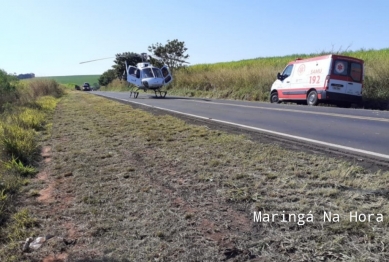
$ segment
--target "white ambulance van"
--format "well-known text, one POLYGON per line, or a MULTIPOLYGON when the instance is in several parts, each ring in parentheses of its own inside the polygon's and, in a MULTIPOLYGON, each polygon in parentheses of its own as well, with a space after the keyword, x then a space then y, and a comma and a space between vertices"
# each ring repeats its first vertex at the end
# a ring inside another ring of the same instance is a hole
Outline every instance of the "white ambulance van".
POLYGON ((364 76, 364 61, 359 59, 346 56, 336 55, 327 55, 305 59, 297 59, 289 63, 285 68, 282 73, 278 73, 277 79, 273 84, 271 88, 270 103, 279 103, 283 101, 289 101, 299 103, 304 103, 314 106, 321 102, 335 104, 348 107, 353 103, 359 104, 362 100, 362 92, 364 76))

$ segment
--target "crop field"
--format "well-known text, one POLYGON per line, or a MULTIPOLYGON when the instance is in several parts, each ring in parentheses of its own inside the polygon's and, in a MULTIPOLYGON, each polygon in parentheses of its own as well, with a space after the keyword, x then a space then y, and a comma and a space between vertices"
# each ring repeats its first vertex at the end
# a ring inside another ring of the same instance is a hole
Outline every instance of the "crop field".
POLYGON ((71 76, 58 76, 42 77, 38 77, 36 78, 52 79, 56 81, 61 84, 70 84, 81 85, 85 82, 89 82, 92 86, 94 83, 98 83, 98 78, 99 80, 100 75, 75 75, 71 76))
POLYGON ((41 142, 43 158, 39 174, 23 187, 19 215, 11 221, 25 217, 32 221, 25 229, 24 236, 50 236, 39 250, 21 253, 17 245, 3 245, 0 251, 3 261, 387 261, 389 257, 389 208, 388 199, 389 171, 384 169, 366 169, 355 163, 345 162, 338 158, 323 154, 308 153, 298 149, 292 150, 284 149, 271 141, 256 141, 245 135, 234 135, 205 126, 193 125, 168 115, 157 115, 87 93, 71 92, 59 102, 52 120, 50 137, 41 142))

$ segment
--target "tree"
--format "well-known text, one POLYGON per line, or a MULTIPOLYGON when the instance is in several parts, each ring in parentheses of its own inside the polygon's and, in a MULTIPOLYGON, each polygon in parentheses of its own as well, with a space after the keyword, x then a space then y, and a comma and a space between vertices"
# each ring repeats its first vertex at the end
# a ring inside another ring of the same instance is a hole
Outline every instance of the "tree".
POLYGON ((18 81, 17 77, 13 75, 8 74, 7 72, 1 69, 0 70, 0 93, 6 93, 10 92, 15 91, 16 87, 15 83, 18 81))
POLYGON ((126 67, 125 68, 125 63, 126 61, 128 66, 129 65, 136 66, 136 64, 142 62, 142 58, 139 54, 131 52, 124 52, 126 53, 116 54, 116 57, 114 61, 115 64, 112 66, 115 74, 116 76, 117 77, 121 79, 125 73, 126 67))
POLYGON ((185 63, 187 63, 185 60, 190 57, 189 56, 189 55, 184 53, 188 50, 185 46, 185 42, 181 42, 176 39, 172 41, 168 40, 166 45, 163 45, 159 43, 153 44, 152 45, 148 47, 148 51, 153 53, 153 55, 162 58, 164 62, 171 70, 177 69, 183 67, 185 63))
POLYGON ((106 71, 98 78, 99 85, 104 86, 106 86, 113 81, 116 77, 114 69, 110 69, 106 71))

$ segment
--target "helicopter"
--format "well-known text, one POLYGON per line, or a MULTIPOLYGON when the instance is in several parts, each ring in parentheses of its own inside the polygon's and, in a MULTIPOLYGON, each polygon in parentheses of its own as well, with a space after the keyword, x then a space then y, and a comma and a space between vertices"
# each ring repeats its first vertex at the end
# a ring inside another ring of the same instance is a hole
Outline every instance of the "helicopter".
MULTIPOLYGON (((133 98, 137 98, 139 94, 139 90, 147 91, 148 90, 153 90, 156 97, 164 98, 168 91, 161 91, 162 87, 172 82, 173 78, 169 69, 167 65, 164 64, 161 68, 152 65, 149 59, 147 59, 147 53, 141 53, 142 61, 145 57, 146 59, 135 66, 127 65, 126 61, 126 68, 127 82, 132 84, 132 88, 130 92, 130 98, 133 94, 133 98)), ((157 59, 161 62, 164 60, 149 56, 150 58, 157 59)))
MULTIPOLYGON (((156 97, 165 98, 167 91, 161 91, 161 88, 173 81, 172 75, 168 67, 164 62, 164 59, 150 55, 146 53, 141 53, 140 56, 142 58, 142 62, 136 64, 136 66, 128 65, 126 60, 125 63, 125 70, 122 75, 126 77, 127 82, 131 84, 130 97, 138 98, 139 92, 137 91, 141 90, 145 91, 150 90, 154 91, 156 97), (154 60, 163 65, 162 67, 159 67, 152 65, 151 60, 154 60)), ((93 62, 99 60, 108 59, 110 58, 103 58, 94 60, 82 62, 81 63, 93 62)), ((187 63, 187 62, 176 59, 173 59, 183 63, 187 63)))

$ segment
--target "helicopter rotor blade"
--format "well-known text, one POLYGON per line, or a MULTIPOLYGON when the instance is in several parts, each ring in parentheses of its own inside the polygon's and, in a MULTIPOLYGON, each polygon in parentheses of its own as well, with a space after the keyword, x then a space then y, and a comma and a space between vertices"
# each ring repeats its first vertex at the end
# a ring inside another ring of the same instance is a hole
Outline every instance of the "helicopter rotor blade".
POLYGON ((179 59, 168 57, 169 56, 164 57, 164 58, 153 55, 149 55, 149 57, 156 59, 163 62, 167 59, 173 60, 183 63, 188 63, 188 64, 190 63, 179 59))
POLYGON ((153 55, 148 55, 149 57, 157 60, 163 62, 163 58, 153 55))
POLYGON ((92 62, 102 60, 114 58, 116 57, 107 57, 109 58, 104 58, 92 60, 81 62, 80 63, 80 64, 92 62))
POLYGON ((186 61, 175 58, 169 57, 168 56, 164 59, 168 59, 176 61, 183 63, 188 63, 189 65, 189 62, 186 62, 186 61))

